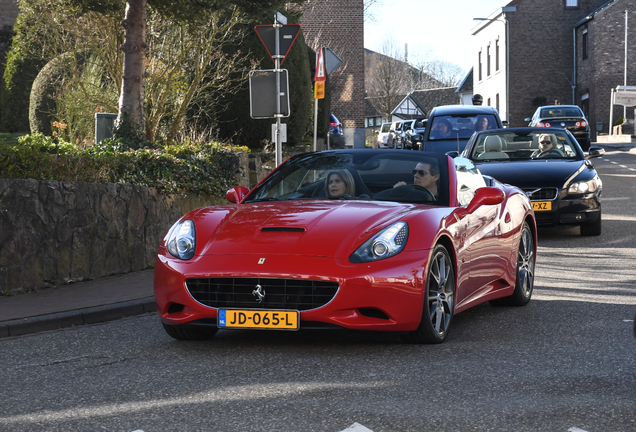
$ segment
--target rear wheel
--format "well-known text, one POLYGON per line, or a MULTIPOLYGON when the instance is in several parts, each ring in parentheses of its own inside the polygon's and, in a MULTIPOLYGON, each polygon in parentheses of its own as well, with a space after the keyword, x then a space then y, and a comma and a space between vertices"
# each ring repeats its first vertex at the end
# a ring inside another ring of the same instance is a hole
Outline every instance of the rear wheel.
POLYGON ((534 274, 536 259, 534 244, 534 238, 527 222, 525 222, 522 228, 518 254, 515 289, 511 296, 498 299, 491 301, 491 304, 498 306, 524 306, 529 302, 532 294, 534 282, 534 274))
POLYGON ((168 335, 175 339, 180 340, 205 340, 210 339, 217 333, 218 329, 213 327, 207 328, 191 328, 179 326, 165 325, 167 324, 162 323, 164 329, 168 335))
POLYGON ((421 322, 416 330, 403 336, 407 342, 416 343, 436 344, 444 342, 448 334, 454 313, 455 299, 455 278, 453 265, 449 253, 443 245, 437 245, 432 254, 426 281, 426 289, 421 322))

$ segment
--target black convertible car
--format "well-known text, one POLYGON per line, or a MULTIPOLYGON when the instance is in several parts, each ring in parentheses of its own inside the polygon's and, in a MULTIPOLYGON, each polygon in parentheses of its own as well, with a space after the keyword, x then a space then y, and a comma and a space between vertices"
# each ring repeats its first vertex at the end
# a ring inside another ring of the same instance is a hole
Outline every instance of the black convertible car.
POLYGON ((593 146, 589 148, 589 153, 585 154, 571 133, 567 129, 529 127, 490 130, 479 132, 472 136, 461 155, 473 161, 482 174, 489 175, 502 182, 517 186, 523 190, 533 203, 537 226, 580 225, 581 235, 592 236, 601 234, 601 206, 602 182, 590 159, 604 155, 604 148, 593 146))

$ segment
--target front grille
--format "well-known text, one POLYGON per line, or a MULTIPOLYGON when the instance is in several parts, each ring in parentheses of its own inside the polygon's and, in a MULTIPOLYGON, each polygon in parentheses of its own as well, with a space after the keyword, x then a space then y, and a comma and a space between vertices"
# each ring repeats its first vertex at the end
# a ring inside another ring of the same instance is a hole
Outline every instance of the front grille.
POLYGON ((526 188, 522 190, 527 194, 529 192, 535 191, 529 198, 534 201, 539 200, 552 200, 557 197, 558 189, 556 188, 542 188, 536 191, 532 188, 526 188))
POLYGON ((307 310, 318 308, 329 302, 337 293, 339 286, 337 282, 317 281, 298 279, 250 278, 233 278, 194 278, 186 280, 186 287, 195 300, 206 306, 217 308, 249 308, 307 310), (252 293, 257 289, 257 285, 261 286, 260 292, 265 294, 262 302, 257 302, 257 295, 252 293))

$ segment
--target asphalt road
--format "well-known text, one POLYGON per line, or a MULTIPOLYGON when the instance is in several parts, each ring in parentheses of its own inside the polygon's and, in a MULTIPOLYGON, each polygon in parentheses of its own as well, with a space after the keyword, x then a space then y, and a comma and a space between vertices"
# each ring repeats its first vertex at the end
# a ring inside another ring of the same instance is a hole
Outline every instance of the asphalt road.
POLYGON ((634 203, 636 196, 636 154, 620 149, 594 161, 604 182, 603 211, 603 234, 599 237, 579 237, 577 228, 541 230, 534 298, 523 308, 497 308, 486 304, 457 315, 447 342, 438 346, 404 345, 396 335, 379 333, 318 331, 276 332, 222 331, 210 342, 176 342, 165 334, 154 314, 94 325, 0 340, 0 431, 344 431, 525 431, 575 432, 636 431, 636 340, 632 334, 636 309, 636 237, 634 203))

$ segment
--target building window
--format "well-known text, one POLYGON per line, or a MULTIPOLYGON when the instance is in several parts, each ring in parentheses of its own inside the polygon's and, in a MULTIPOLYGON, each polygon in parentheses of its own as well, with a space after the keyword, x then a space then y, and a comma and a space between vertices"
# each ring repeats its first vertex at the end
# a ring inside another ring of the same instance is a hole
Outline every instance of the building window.
POLYGON ((478 55, 478 78, 480 82, 483 78, 482 73, 482 52, 480 51, 478 55))
POLYGON ((579 0, 565 0, 565 7, 568 9, 575 9, 579 8, 579 0))
POLYGON ((588 34, 587 29, 584 29, 582 35, 582 41, 581 45, 582 49, 582 58, 587 60, 588 56, 588 34))
POLYGON ((498 92, 496 95, 496 105, 495 107, 497 111, 500 111, 500 97, 498 92))
POLYGON ((490 76, 491 74, 491 59, 490 48, 490 44, 487 48, 487 76, 490 76))
POLYGON ((500 61, 499 52, 499 40, 496 40, 495 45, 495 70, 498 71, 499 71, 499 59, 500 61))

